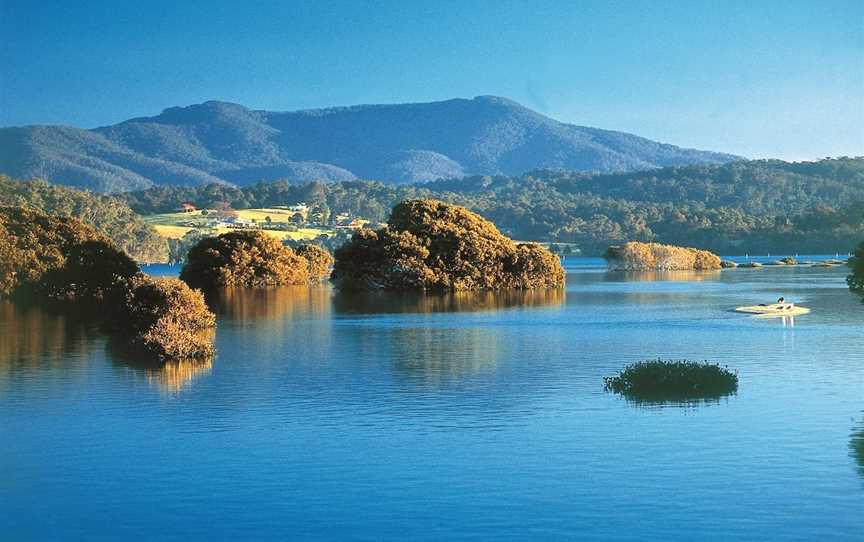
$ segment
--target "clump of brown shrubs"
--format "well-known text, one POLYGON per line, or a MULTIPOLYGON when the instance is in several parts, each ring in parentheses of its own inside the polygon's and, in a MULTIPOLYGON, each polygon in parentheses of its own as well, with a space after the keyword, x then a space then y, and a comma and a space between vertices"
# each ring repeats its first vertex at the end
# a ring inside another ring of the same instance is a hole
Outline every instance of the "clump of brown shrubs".
POLYGON ((629 242, 622 245, 609 247, 604 255, 612 268, 619 270, 660 270, 664 271, 679 270, 714 270, 722 268, 720 258, 711 252, 698 249, 653 243, 629 242))
POLYGON ((449 291, 547 288, 564 286, 565 273, 556 257, 540 246, 531 244, 517 244, 500 233, 492 223, 463 207, 434 200, 408 200, 394 207, 386 227, 378 230, 361 230, 354 235, 350 242, 337 250, 332 279, 337 286, 346 289, 428 290, 449 291))
POLYGON ((160 359, 205 358, 213 355, 212 339, 201 332, 215 326, 215 316, 206 308, 201 292, 195 292, 179 280, 152 279, 141 273, 136 263, 104 236, 76 220, 51 216, 27 209, 0 207, 0 295, 30 302, 39 301, 62 302, 64 306, 80 315, 100 317, 120 334, 129 338, 138 347, 160 359))
POLYGON ((139 276, 131 281, 127 290, 117 324, 122 333, 130 338, 133 344, 142 348, 160 360, 193 359, 209 359, 214 353, 210 330, 215 327, 215 316, 208 308, 201 292, 190 288, 183 281, 176 279, 156 279, 144 276, 139 276))
POLYGON ((306 249, 296 252, 276 239, 259 231, 237 231, 203 239, 190 249, 179 278, 194 288, 210 289, 235 286, 252 288, 285 285, 297 285, 320 281, 329 265, 322 253, 324 249, 306 249))
POLYGON ((321 282, 325 280, 329 277, 334 260, 330 253, 326 250, 316 245, 310 244, 302 244, 294 250, 296 254, 307 261, 308 277, 309 282, 321 282))

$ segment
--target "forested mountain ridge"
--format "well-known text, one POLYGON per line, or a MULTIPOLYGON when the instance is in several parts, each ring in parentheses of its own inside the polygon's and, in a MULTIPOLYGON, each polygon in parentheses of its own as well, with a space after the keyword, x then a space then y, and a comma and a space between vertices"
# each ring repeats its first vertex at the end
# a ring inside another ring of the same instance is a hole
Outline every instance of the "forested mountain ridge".
POLYGON ((504 98, 483 96, 472 99, 458 99, 429 103, 357 106, 287 112, 254 111, 237 104, 214 102, 171 108, 156 116, 131 119, 115 125, 88 130, 61 126, 33 126, 0 128, 0 171, 19 178, 43 177, 53 182, 101 192, 133 191, 157 185, 199 186, 214 183, 250 184, 262 180, 285 179, 293 181, 343 181, 363 178, 398 184, 475 175, 516 175, 539 168, 597 172, 620 172, 699 163, 723 163, 738 159, 733 155, 682 148, 623 133, 561 123, 504 98))
POLYGON ((725 253, 764 252, 847 252, 864 238, 864 158, 842 158, 792 164, 776 160, 736 162, 722 165, 678 167, 619 175, 587 175, 583 173, 542 171, 515 177, 474 177, 415 185, 397 186, 365 181, 295 184, 287 182, 263 183, 244 188, 215 185, 204 187, 163 187, 119 195, 140 213, 171 212, 184 200, 206 208, 225 202, 236 208, 265 207, 305 202, 326 206, 331 214, 347 212, 381 222, 393 206, 405 199, 434 198, 463 205, 493 221, 506 234, 517 239, 574 243, 590 254, 600 253, 610 244, 631 240, 656 241, 697 246, 725 253))

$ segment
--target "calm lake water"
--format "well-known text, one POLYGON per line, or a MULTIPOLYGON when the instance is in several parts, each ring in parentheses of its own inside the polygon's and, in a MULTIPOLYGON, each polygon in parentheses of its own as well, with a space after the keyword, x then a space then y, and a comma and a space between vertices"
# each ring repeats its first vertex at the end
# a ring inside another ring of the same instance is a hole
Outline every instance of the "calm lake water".
MULTIPOLYGON (((720 272, 628 275, 605 272, 599 260, 571 259, 566 292, 448 296, 343 296, 326 287, 229 292, 218 301, 217 357, 211 364, 150 367, 125 358, 97 329, 60 315, 0 303, 0 536, 3 540, 138 539, 377 539, 832 540, 862 540, 864 520, 864 305, 844 287, 845 268, 771 268, 720 272), (602 379, 631 362, 650 357, 708 359, 739 371, 739 393, 713 402, 689 404, 635 404, 603 391, 602 379), (730 312, 734 306, 772 301, 782 295, 814 310, 794 320, 762 319, 730 312)), ((151 268, 151 273, 176 274, 176 268, 151 268)))

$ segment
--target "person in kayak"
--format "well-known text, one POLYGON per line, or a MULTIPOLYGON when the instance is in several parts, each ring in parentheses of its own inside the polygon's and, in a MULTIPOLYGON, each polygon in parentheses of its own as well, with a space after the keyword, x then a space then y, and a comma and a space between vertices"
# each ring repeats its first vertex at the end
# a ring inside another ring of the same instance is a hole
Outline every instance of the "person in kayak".
POLYGON ((782 306, 778 309, 780 310, 792 310, 794 307, 794 303, 790 302, 786 305, 785 298, 781 296, 778 300, 777 304, 782 306))

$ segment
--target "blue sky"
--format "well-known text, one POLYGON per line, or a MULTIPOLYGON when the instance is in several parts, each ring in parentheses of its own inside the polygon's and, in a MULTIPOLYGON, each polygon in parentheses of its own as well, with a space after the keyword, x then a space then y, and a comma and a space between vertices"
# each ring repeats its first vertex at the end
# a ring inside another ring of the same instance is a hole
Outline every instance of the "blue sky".
POLYGON ((354 104, 428 101, 488 94, 506 96, 561 121, 624 131, 685 146, 731 152, 751 157, 774 157, 796 160, 864 153, 864 3, 857 1, 616 1, 593 2, 511 1, 284 2, 250 1, 47 2, 0 0, 0 125, 63 123, 88 128, 159 112, 167 107, 220 99, 262 109, 281 110, 354 104))

